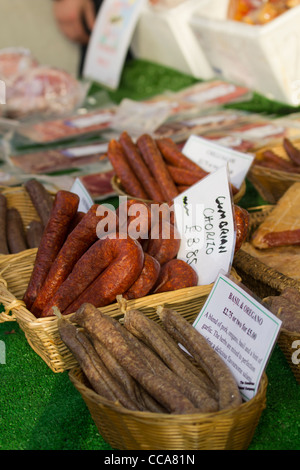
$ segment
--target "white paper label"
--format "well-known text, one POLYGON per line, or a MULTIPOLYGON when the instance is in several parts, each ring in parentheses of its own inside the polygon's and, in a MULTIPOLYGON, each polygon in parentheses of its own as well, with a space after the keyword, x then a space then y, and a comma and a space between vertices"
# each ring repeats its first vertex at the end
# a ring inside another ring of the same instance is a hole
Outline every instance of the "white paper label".
POLYGON ((92 198, 83 184, 79 178, 76 178, 70 190, 72 192, 78 195, 80 199, 78 210, 78 211, 86 213, 94 203, 93 199, 92 198))
POLYGON ((177 258, 184 260, 195 269, 198 275, 198 285, 207 285, 213 283, 221 269, 230 270, 235 244, 235 231, 232 208, 232 202, 229 187, 227 168, 223 166, 218 170, 204 178, 174 199, 174 208, 176 220, 176 225, 181 237, 181 242, 177 258))
POLYGON ((83 70, 83 77, 95 80, 103 84, 112 89, 116 89, 118 87, 123 66, 130 44, 132 35, 142 9, 145 4, 146 0, 104 0, 98 13, 89 44, 83 70))
POLYGON ((226 275, 219 273, 215 283, 206 301, 194 323, 194 327, 206 338, 209 343, 229 367, 238 384, 241 394, 246 401, 253 398, 257 392, 260 380, 272 351, 278 335, 282 322, 258 301, 226 275))
POLYGON ((99 114, 91 115, 80 118, 72 119, 74 120, 66 120, 65 123, 70 126, 73 127, 80 128, 80 129, 97 125, 108 123, 112 120, 112 114, 108 113, 101 113, 99 114))
POLYGON ((237 151, 233 149, 222 146, 204 138, 194 135, 189 137, 182 150, 185 155, 200 166, 205 170, 210 173, 223 166, 228 164, 230 182, 237 188, 240 188, 249 170, 254 159, 254 155, 237 151))
POLYGON ((93 155, 99 153, 104 153, 106 152, 108 147, 108 143, 101 143, 101 144, 85 146, 70 148, 62 150, 63 155, 64 155, 71 158, 79 158, 81 157, 93 155))

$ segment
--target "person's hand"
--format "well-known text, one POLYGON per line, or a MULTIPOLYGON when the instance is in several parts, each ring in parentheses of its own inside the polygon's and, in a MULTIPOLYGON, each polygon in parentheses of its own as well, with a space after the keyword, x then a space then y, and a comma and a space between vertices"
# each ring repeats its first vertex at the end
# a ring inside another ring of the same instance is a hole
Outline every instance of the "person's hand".
POLYGON ((84 27, 83 21, 85 21, 86 25, 91 32, 95 21, 95 12, 92 0, 55 0, 53 3, 53 12, 59 28, 66 37, 72 41, 82 44, 87 44, 89 40, 89 36, 84 27))

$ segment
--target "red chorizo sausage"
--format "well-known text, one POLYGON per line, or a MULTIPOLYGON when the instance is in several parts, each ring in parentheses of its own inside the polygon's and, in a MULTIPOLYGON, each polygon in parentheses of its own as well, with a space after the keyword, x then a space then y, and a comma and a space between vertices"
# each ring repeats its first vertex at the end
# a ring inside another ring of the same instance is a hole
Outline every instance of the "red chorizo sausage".
POLYGON ((154 288, 153 293, 158 293, 177 290, 183 288, 196 286, 198 282, 198 276, 195 270, 189 265, 185 261, 178 259, 173 259, 168 262, 161 267, 161 271, 156 284, 154 288))
POLYGON ((237 205, 234 205, 234 214, 236 230, 236 232, 235 253, 240 249, 242 244, 245 240, 248 234, 249 222, 249 214, 247 210, 237 205))
POLYGON ((194 162, 184 155, 177 145, 172 139, 168 138, 162 138, 156 140, 157 145, 161 152, 165 160, 171 165, 185 169, 193 172, 197 172, 201 174, 206 173, 199 165, 194 162))
POLYGON ((40 245, 38 249, 34 266, 30 280, 23 299, 27 308, 31 308, 46 278, 51 266, 64 242, 69 228, 70 223, 77 211, 79 203, 79 196, 68 191, 60 190, 56 194, 49 220, 44 230, 40 245))
POLYGON ((48 274, 43 285, 38 294, 32 307, 32 313, 38 316, 44 309, 52 297, 59 287, 71 272, 75 264, 79 259, 98 238, 97 230, 97 226, 100 221, 105 218, 106 212, 114 221, 116 217, 115 213, 107 209, 106 211, 99 211, 99 204, 94 204, 71 232, 66 239, 53 262, 48 274))
POLYGON ((147 253, 151 256, 155 258, 162 265, 174 258, 177 254, 180 247, 181 240, 179 233, 175 227, 175 226, 163 220, 159 225, 154 226, 151 230, 151 237, 148 244, 147 249, 147 253))
POLYGON ((283 146, 287 154, 293 163, 297 165, 300 165, 300 151, 289 139, 285 137, 283 140, 283 146))
POLYGON ((178 191, 174 182, 171 177, 163 158, 157 146, 155 140, 151 136, 147 134, 142 134, 137 140, 137 145, 143 157, 151 172, 158 184, 164 197, 164 201, 169 201, 178 195, 178 191))
POLYGON ((142 201, 138 201, 134 199, 126 199, 126 201, 122 202, 119 206, 116 212, 118 217, 119 227, 119 233, 127 233, 132 238, 139 239, 139 240, 148 238, 149 233, 151 226, 151 211, 150 206, 146 203, 142 201))
POLYGON ((123 295, 124 298, 128 300, 143 297, 147 295, 151 290, 155 284, 158 278, 160 271, 160 263, 154 258, 146 253, 144 255, 144 265, 142 270, 138 278, 128 290, 123 295))
POLYGON ((208 173, 203 171, 203 175, 201 177, 200 173, 191 171, 183 168, 179 168, 171 165, 167 165, 168 170, 170 173, 175 183, 178 185, 190 186, 196 183, 206 176, 208 175, 208 173))
POLYGON ((72 271, 56 292, 42 313, 41 317, 52 315, 52 306, 57 306, 63 314, 74 313, 84 302, 90 302, 96 307, 105 306, 115 301, 117 295, 120 295, 127 291, 132 284, 136 281, 142 270, 144 261, 144 254, 141 246, 137 241, 130 238, 112 238, 106 237, 95 242, 84 254, 75 265, 72 271))
POLYGON ((148 197, 134 173, 127 160, 124 152, 122 147, 120 143, 114 139, 109 141, 108 150, 108 157, 114 169, 116 174, 120 180, 123 187, 126 193, 134 197, 137 197, 143 199, 147 199, 148 197))
POLYGON ((271 232, 264 235, 263 240, 269 247, 273 247, 293 245, 299 245, 300 243, 300 229, 296 229, 294 230, 290 230, 274 232, 271 232))
POLYGON ((119 140, 126 155, 129 163, 137 177, 141 183, 145 191, 149 195, 148 199, 158 202, 164 201, 163 195, 157 183, 151 173, 148 167, 143 159, 137 146, 127 132, 123 131, 120 136, 119 140))

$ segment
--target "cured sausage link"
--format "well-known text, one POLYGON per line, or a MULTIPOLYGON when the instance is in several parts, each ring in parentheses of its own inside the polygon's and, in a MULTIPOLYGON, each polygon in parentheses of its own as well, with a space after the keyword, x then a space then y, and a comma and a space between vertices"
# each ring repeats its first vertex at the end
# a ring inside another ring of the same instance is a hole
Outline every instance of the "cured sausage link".
POLYGON ((95 242, 84 254, 75 265, 72 271, 53 296, 42 313, 42 317, 52 315, 52 306, 57 306, 63 314, 67 314, 72 313, 78 309, 82 303, 88 302, 92 303, 97 307, 108 305, 116 300, 116 296, 124 293, 135 281, 139 275, 143 267, 144 255, 141 245, 137 241, 130 238, 122 239, 104 238, 95 242))
POLYGON ((134 173, 127 160, 123 149, 120 143, 114 139, 111 139, 108 146, 108 152, 107 154, 112 166, 114 169, 116 174, 120 180, 123 187, 126 193, 131 196, 136 197, 143 199, 147 199, 148 197, 134 173))
POLYGON ((119 140, 126 155, 129 163, 138 178, 149 197, 147 198, 157 202, 163 202, 164 198, 162 193, 157 183, 154 178, 150 172, 148 167, 143 159, 137 146, 127 132, 123 131, 120 136, 119 140))
POLYGON ((160 263, 154 258, 146 253, 144 253, 144 264, 141 273, 137 279, 123 295, 124 298, 128 300, 130 299, 134 299, 146 296, 151 290, 155 284, 158 278, 160 271, 160 263))
POLYGON ((51 266, 55 259, 65 240, 68 231, 69 225, 77 211, 79 203, 79 196, 68 191, 60 190, 56 194, 49 220, 44 230, 37 253, 33 270, 28 286, 23 298, 27 308, 30 310, 46 278, 51 266))
POLYGON ((196 378, 196 374, 190 368, 186 368, 186 364, 183 355, 176 344, 171 344, 174 340, 156 323, 137 310, 130 310, 125 313, 124 320, 124 325, 131 333, 139 338, 148 346, 155 351, 158 356, 155 356, 149 348, 144 347, 144 353, 155 369, 173 383, 175 387, 188 397, 200 411, 204 412, 215 411, 218 409, 218 404, 211 396, 206 387, 206 383, 201 381, 196 378), (158 360, 159 356, 162 360, 158 360), (165 367, 165 363, 169 368, 165 367))
POLYGON ((157 312, 164 326, 170 335, 185 348, 213 381, 219 393, 219 409, 225 409, 239 406, 242 402, 241 396, 235 379, 226 364, 209 344, 207 340, 186 320, 174 310, 159 307, 157 312))
POLYGON ((78 324, 87 330, 89 335, 93 338, 99 339, 110 351, 133 378, 157 401, 164 406, 169 413, 183 414, 186 413, 196 413, 200 411, 181 393, 168 381, 164 378, 150 371, 150 370, 128 344, 121 334, 112 323, 110 318, 91 306, 87 310, 85 305, 84 305, 72 316, 72 321, 78 324))
MULTIPOLYGON (((70 273, 78 260, 97 239, 97 224, 105 217, 103 213, 100 217, 98 213, 99 204, 94 204, 71 232, 70 232, 52 264, 44 283, 38 294, 36 299, 32 307, 32 312, 39 317, 55 293, 70 273)), ((115 218, 114 213, 109 212, 109 217, 115 218)))
POLYGON ((160 151, 157 146, 155 140, 151 136, 147 134, 142 134, 137 140, 137 145, 143 157, 151 172, 158 184, 164 197, 164 201, 169 201, 175 198, 179 193, 173 180, 168 170, 160 151))
POLYGON ((196 272, 193 267, 188 264, 183 260, 177 259, 173 259, 165 263, 162 267, 158 279, 154 287, 153 293, 155 294, 169 291, 172 291, 184 288, 196 286, 198 283, 198 276, 196 272))
POLYGON ((191 172, 198 173, 203 177, 203 173, 206 173, 201 167, 184 155, 182 151, 178 147, 176 143, 170 138, 161 138, 156 140, 157 145, 161 152, 164 158, 170 165, 191 171, 191 172))

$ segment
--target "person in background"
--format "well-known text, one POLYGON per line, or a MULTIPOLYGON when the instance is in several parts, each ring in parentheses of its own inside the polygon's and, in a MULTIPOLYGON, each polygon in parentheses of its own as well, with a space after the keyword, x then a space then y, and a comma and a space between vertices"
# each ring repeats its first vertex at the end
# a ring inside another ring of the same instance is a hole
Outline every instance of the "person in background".
POLYGON ((53 5, 53 11, 54 17, 61 32, 70 40, 78 44, 81 48, 81 59, 79 67, 79 75, 81 75, 85 56, 91 32, 93 28, 97 14, 103 1, 104 0, 54 0, 53 5))

